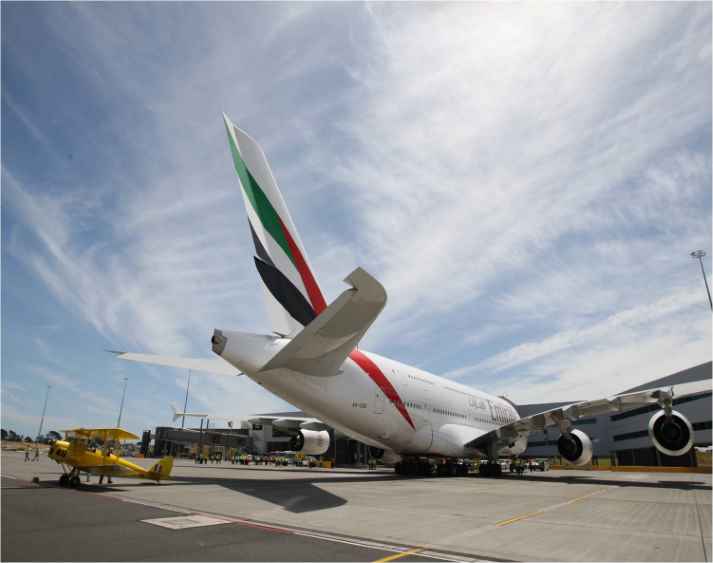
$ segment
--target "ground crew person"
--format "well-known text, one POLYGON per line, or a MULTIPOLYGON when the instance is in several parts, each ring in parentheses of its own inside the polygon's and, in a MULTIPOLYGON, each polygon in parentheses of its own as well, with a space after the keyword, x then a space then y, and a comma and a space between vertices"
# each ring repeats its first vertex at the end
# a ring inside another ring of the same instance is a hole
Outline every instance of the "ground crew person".
POLYGON ((25 457, 24 461, 26 462, 30 461, 30 454, 29 447, 28 445, 25 449, 25 457))
POLYGON ((35 446, 34 452, 34 456, 33 461, 38 461, 39 463, 39 447, 35 446))
POLYGON ((368 466, 369 470, 375 470, 376 468, 376 462, 375 458, 371 457, 369 457, 368 462, 368 466))

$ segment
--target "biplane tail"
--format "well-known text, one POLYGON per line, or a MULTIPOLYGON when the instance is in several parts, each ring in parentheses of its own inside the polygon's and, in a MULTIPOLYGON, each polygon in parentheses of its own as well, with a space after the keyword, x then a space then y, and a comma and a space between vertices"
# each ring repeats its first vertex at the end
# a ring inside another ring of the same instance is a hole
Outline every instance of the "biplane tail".
POLYGON ((173 464, 173 457, 169 456, 166 456, 152 466, 148 471, 148 477, 154 479, 158 480, 165 479, 169 477, 172 470, 173 464))

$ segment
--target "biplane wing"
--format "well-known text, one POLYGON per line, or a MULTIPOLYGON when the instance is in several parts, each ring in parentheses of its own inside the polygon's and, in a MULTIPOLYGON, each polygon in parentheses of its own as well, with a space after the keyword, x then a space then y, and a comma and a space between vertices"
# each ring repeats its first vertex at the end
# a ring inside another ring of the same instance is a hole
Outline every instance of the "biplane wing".
POLYGON ((76 437, 90 439, 99 439, 105 442, 109 440, 115 441, 126 440, 138 440, 139 436, 136 435, 120 428, 81 428, 69 429, 64 431, 68 436, 72 435, 76 437))

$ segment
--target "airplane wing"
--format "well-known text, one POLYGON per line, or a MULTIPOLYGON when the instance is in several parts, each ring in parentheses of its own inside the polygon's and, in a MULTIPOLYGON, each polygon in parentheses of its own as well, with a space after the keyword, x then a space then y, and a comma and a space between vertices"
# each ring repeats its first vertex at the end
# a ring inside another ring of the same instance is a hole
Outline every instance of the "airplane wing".
POLYGON ((89 439, 98 438, 103 441, 112 440, 116 441, 123 440, 138 440, 139 436, 119 428, 85 428, 82 427, 66 430, 64 432, 80 437, 89 439))
POLYGON ((327 377, 336 375, 339 368, 361 339, 367 330, 375 320, 385 305, 387 296, 383 286, 363 269, 357 267, 344 281, 353 286, 344 292, 301 331, 260 370, 265 371, 282 368, 302 373, 327 377))
POLYGON ((658 404, 663 407, 667 402, 674 402, 673 397, 680 398, 687 396, 711 392, 711 380, 706 380, 673 386, 667 389, 660 388, 616 395, 611 397, 590 401, 585 401, 558 407, 520 419, 490 431, 467 443, 466 447, 487 451, 491 447, 503 447, 532 432, 541 431, 548 427, 564 425, 582 418, 626 411, 633 408, 654 404, 658 404))
POLYGON ((175 357, 158 355, 115 351, 109 351, 115 354, 119 359, 150 364, 188 369, 222 375, 229 375, 236 376, 241 375, 239 370, 221 358, 217 356, 213 358, 191 358, 175 357))

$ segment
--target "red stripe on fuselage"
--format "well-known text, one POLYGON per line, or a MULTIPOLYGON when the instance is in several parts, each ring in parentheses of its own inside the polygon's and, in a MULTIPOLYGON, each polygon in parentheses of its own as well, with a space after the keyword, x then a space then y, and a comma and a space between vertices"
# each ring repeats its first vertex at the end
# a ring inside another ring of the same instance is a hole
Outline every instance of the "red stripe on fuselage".
MULTIPOLYGON (((398 393, 391 383, 376 364, 359 350, 355 349, 351 352, 349 357, 367 373, 397 409, 411 427, 416 428, 398 393)), ((317 316, 326 308, 326 303, 319 287, 300 250, 287 228, 278 216, 282 229, 292 254, 295 260, 295 264, 307 291, 309 299, 317 316)))
POLYGON ((320 314, 326 307, 326 303, 320 289, 301 252, 295 241, 279 216, 277 216, 291 252, 295 260, 295 264, 307 291, 309 299, 316 314, 320 314))
POLYGON ((349 357, 367 373, 397 409, 412 428, 416 428, 404 404, 396 390, 377 365, 377 364, 360 351, 356 349, 350 353, 349 357))

